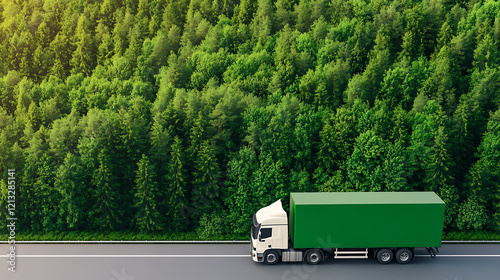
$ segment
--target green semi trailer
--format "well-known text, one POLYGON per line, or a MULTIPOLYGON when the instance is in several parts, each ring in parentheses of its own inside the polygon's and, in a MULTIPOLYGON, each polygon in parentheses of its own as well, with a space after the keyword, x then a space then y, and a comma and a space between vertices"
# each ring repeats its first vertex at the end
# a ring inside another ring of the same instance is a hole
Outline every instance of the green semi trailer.
POLYGON ((305 261, 311 264, 318 264, 329 256, 338 259, 368 258, 371 251, 380 264, 390 263, 395 259, 402 264, 410 263, 414 258, 414 248, 425 248, 434 257, 441 244, 445 204, 434 192, 334 192, 332 193, 290 193, 290 202, 289 219, 283 208, 280 200, 257 211, 253 218, 251 237, 251 252, 253 261, 274 264, 280 261, 287 262, 300 262, 305 261))

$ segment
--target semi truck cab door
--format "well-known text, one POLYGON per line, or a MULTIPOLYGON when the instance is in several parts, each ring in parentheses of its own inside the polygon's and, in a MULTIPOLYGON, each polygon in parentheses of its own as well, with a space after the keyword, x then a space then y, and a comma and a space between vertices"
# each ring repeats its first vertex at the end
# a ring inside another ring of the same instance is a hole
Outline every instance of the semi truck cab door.
POLYGON ((273 228, 261 228, 259 237, 259 241, 261 244, 261 246, 259 247, 272 248, 273 243, 272 245, 273 237, 272 239, 273 233, 273 228))
POLYGON ((272 248, 281 248, 282 246, 282 240, 281 236, 282 232, 281 228, 279 226, 274 228, 273 227, 272 238, 272 248))

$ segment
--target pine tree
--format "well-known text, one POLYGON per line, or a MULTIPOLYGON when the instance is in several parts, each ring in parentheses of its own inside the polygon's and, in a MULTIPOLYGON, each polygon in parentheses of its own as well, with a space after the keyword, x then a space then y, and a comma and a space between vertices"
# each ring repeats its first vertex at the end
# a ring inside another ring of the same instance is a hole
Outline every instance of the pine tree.
POLYGON ((449 19, 443 23, 439 32, 437 40, 437 44, 435 48, 435 53, 438 53, 441 49, 443 47, 450 42, 453 36, 453 31, 449 23, 449 19))
POLYGON ((17 188, 19 207, 18 215, 24 218, 20 223, 20 225, 33 231, 40 231, 41 227, 41 223, 40 218, 37 213, 40 211, 39 208, 41 204, 41 198, 36 188, 35 187, 36 171, 38 159, 34 154, 27 155, 24 167, 22 171, 23 180, 19 184, 17 188))
POLYGON ((478 43, 476 48, 474 51, 474 58, 473 65, 476 70, 482 71, 488 68, 493 68, 494 66, 499 64, 500 60, 500 54, 498 50, 498 45, 496 45, 494 41, 489 34, 486 34, 482 40, 478 43))
POLYGON ((148 157, 143 154, 141 159, 138 163, 138 168, 136 172, 136 176, 134 190, 134 206, 136 213, 134 218, 135 226, 139 229, 145 231, 155 231, 163 229, 163 221, 164 217, 160 211, 159 205, 162 198, 156 182, 156 173, 153 165, 150 164, 148 157))
POLYGON ((169 227, 175 232, 181 232, 187 229, 189 224, 188 207, 187 200, 188 194, 186 176, 184 164, 184 153, 181 139, 177 136, 175 136, 171 149, 171 158, 168 164, 168 173, 165 179, 168 183, 167 192, 167 196, 169 208, 167 213, 169 222, 169 227))
POLYGON ((192 186, 193 184, 192 201, 192 219, 198 221, 202 214, 220 210, 219 199, 219 187, 220 173, 216 157, 212 148, 208 141, 203 141, 199 147, 196 158, 192 186))
POLYGON ((239 5, 238 8, 238 15, 236 16, 236 20, 240 25, 244 24, 248 25, 250 23, 254 13, 256 9, 255 1, 249 0, 242 0, 239 5))
POLYGON ((293 25, 293 21, 291 2, 286 0, 277 0, 275 3, 276 10, 275 17, 278 31, 279 30, 280 30, 286 25, 293 25))
POLYGON ((384 174, 385 188, 389 191, 412 191, 411 186, 408 182, 408 180, 412 175, 412 167, 410 163, 411 158, 406 151, 403 146, 404 142, 399 140, 394 144, 392 144, 387 147, 387 155, 385 159, 383 168, 385 175, 384 174))
POLYGON ((229 217, 232 232, 239 234, 244 234, 251 225, 251 220, 250 218, 260 206, 259 200, 256 196, 255 191, 254 175, 259 167, 257 156, 254 150, 248 147, 243 147, 238 153, 236 157, 232 158, 228 165, 228 175, 227 190, 223 192, 225 204, 226 204, 229 210, 229 217))
POLYGON ((151 128, 150 137, 149 143, 151 144, 151 148, 150 152, 152 164, 158 168, 157 170, 159 174, 165 174, 167 170, 168 160, 167 158, 170 152, 171 142, 172 141, 171 137, 163 126, 161 121, 159 117, 155 117, 154 122, 151 128))
POLYGON ((308 32, 310 27, 313 22, 311 6, 311 2, 306 0, 300 0, 298 4, 294 6, 294 13, 297 19, 297 21, 295 27, 297 30, 303 33, 308 32))
POLYGON ((317 94, 315 102, 320 105, 333 109, 337 109, 343 104, 343 100, 342 95, 346 88, 347 88, 348 82, 351 77, 351 70, 349 65, 346 61, 338 60, 333 63, 326 64, 323 69, 323 72, 325 76, 325 86, 326 92, 325 97, 317 94))
POLYGON ((72 74, 82 73, 89 76, 95 67, 97 59, 96 56, 97 48, 94 36, 90 33, 88 20, 84 14, 82 14, 79 19, 77 28, 75 36, 77 40, 75 44, 76 48, 73 54, 70 64, 72 68, 72 74))
POLYGON ((38 217, 41 221, 41 225, 44 232, 51 232, 57 229, 61 229, 58 225, 58 221, 59 215, 57 206, 61 198, 59 194, 54 187, 54 182, 55 174, 53 160, 47 153, 44 153, 41 158, 36 172, 35 189, 41 200, 39 211, 35 212, 38 217))
MULTIPOLYGON (((488 222, 485 228, 495 230, 500 226, 500 217, 498 214, 500 207, 500 196, 498 184, 500 180, 500 110, 498 110, 489 117, 487 130, 478 148, 479 159, 471 168, 467 177, 466 184, 467 188, 470 192, 469 196, 477 199, 479 208, 485 208, 488 222)), ((465 226, 469 225, 475 221, 473 220, 465 220, 465 226)), ((472 216, 471 218, 476 218, 476 216, 472 216)))
MULTIPOLYGON (((207 123, 201 111, 199 111, 197 119, 193 123, 191 128, 189 138, 190 136, 190 141, 189 146, 187 150, 188 161, 190 162, 190 169, 194 167, 195 163, 198 158, 200 149, 205 138, 206 132, 207 123)), ((189 170, 190 174, 193 170, 189 170)), ((196 171, 196 168, 192 169, 196 171)))
POLYGON ((96 65, 103 65, 111 59, 113 52, 114 47, 112 37, 107 26, 101 22, 97 25, 96 30, 96 40, 97 48, 96 61, 96 65))
POLYGON ((377 135, 371 130, 369 130, 357 136, 354 151, 347 161, 346 166, 350 182, 354 185, 357 191, 380 191, 385 190, 384 177, 382 167, 387 154, 388 142, 377 135))
POLYGON ((88 190, 88 186, 84 180, 84 171, 80 159, 68 151, 63 163, 57 170, 55 180, 55 187, 60 194, 61 198, 59 210, 63 222, 68 229, 87 229, 87 215, 88 199, 89 195, 88 190))
POLYGON ((93 188, 93 195, 94 205, 89 215, 94 229, 103 230, 112 230, 120 228, 123 219, 122 215, 123 211, 119 206, 120 198, 118 190, 118 183, 113 171, 113 167, 107 149, 103 147, 98 154, 98 167, 94 170, 91 183, 93 188))
POLYGON ((127 11, 124 15, 122 10, 118 10, 115 15, 116 21, 115 27, 112 33, 113 37, 114 47, 114 53, 122 56, 129 45, 129 40, 127 37, 132 26, 134 20, 134 16, 127 11))
POLYGON ((434 100, 429 100, 424 95, 420 94, 415 100, 414 109, 415 114, 413 118, 412 133, 410 140, 410 145, 408 149, 413 158, 411 162, 412 162, 414 169, 413 178, 409 181, 414 185, 412 188, 417 191, 430 190, 424 182, 427 175, 427 168, 431 155, 431 148, 433 145, 434 134, 438 130, 437 115, 441 108, 434 100))
POLYGON ((9 187, 8 183, 4 179, 0 180, 0 217, 4 217, 0 221, 0 226, 4 228, 7 224, 7 219, 5 218, 9 217, 8 208, 9 195, 12 195, 12 193, 9 194, 9 187))
MULTIPOLYGON (((320 140, 318 156, 319 167, 329 174, 333 174, 335 170, 345 167, 345 163, 349 156, 353 153, 356 137, 359 135, 356 129, 356 126, 359 120, 351 108, 342 107, 337 110, 336 114, 331 116, 326 122, 319 134, 320 140)), ((361 102, 357 102, 359 105, 361 102)))
POLYGON ((444 132, 444 127, 440 126, 435 136, 434 145, 432 148, 431 156, 427 165, 427 173, 425 182, 429 190, 437 192, 446 204, 445 219, 445 226, 453 226, 453 221, 456 214, 458 195, 455 187, 454 186, 454 179, 452 171, 453 164, 448 154, 446 146, 447 138, 446 134, 444 132))
POLYGON ((253 31, 253 36, 254 40, 263 44, 264 44, 269 37, 275 32, 274 14, 272 10, 272 2, 268 0, 258 0, 257 10, 255 16, 254 16, 251 24, 251 28, 253 31))

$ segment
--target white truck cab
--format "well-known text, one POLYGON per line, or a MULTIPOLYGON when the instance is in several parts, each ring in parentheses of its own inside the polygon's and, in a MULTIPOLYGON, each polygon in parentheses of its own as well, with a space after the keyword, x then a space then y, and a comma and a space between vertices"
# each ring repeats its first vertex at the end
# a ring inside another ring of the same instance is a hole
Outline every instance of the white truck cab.
POLYGON ((287 214, 283 209, 281 200, 278 200, 272 204, 257 211, 253 218, 253 222, 251 234, 251 243, 252 259, 256 262, 263 262, 265 255, 269 258, 265 262, 274 262, 273 258, 278 256, 274 254, 266 254, 266 251, 270 252, 274 249, 280 250, 284 250, 288 249, 288 223, 287 214))

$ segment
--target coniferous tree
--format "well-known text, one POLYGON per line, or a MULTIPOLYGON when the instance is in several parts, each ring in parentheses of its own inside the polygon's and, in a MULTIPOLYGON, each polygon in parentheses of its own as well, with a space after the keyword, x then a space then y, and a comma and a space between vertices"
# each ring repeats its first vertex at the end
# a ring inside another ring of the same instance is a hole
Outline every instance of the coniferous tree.
POLYGON ((136 213, 134 219, 135 227, 144 231, 153 231, 160 230, 164 227, 163 223, 164 215, 162 215, 159 205, 162 198, 159 191, 156 181, 156 176, 154 166, 150 164, 148 157, 143 154, 141 159, 138 163, 138 168, 136 172, 136 176, 134 190, 134 206, 136 213))
POLYGON ((454 179, 452 171, 453 166, 447 151, 446 145, 447 137, 444 133, 444 127, 440 126, 435 136, 434 144, 432 148, 431 156, 427 165, 427 174, 425 182, 429 190, 434 191, 441 197, 446 204, 445 219, 445 226, 452 226, 454 215, 456 215, 458 195, 457 196, 456 188, 453 187, 454 179))
POLYGON ((40 231, 41 224, 39 220, 40 218, 37 214, 38 205, 40 204, 40 196, 38 196, 35 188, 36 170, 37 167, 36 164, 38 161, 35 155, 27 155, 24 167, 22 173, 24 179, 20 183, 17 188, 18 197, 19 205, 19 210, 18 212, 19 216, 24 217, 20 224, 24 227, 30 229, 34 231, 40 231))
POLYGON ((171 147, 170 160, 168 164, 168 173, 164 179, 168 182, 167 191, 167 196, 169 208, 167 213, 169 222, 168 228, 176 232, 181 232, 187 229, 189 225, 188 206, 187 200, 188 196, 187 182, 186 180, 184 150, 182 146, 182 142, 179 137, 176 136, 171 147))
POLYGON ((357 191, 380 191, 385 190, 384 177, 382 168, 386 155, 386 151, 389 143, 370 130, 360 134, 360 135, 356 140, 354 151, 347 161, 346 166, 349 175, 349 179, 357 191))
POLYGON ((216 211, 220 209, 219 185, 220 175, 217 159, 211 146, 208 141, 204 141, 200 144, 196 157, 192 183, 193 187, 191 202, 192 204, 192 219, 198 221, 202 214, 212 211, 216 211))
MULTIPOLYGON (((4 217, 9 217, 8 207, 9 195, 9 187, 8 183, 4 179, 0 180, 0 214, 3 218, 4 217)), ((4 218, 3 221, 0 221, 0 226, 5 227, 7 224, 7 220, 8 219, 4 218)))
POLYGON ((275 5, 276 9, 275 17, 278 30, 282 29, 285 25, 293 25, 293 15, 291 9, 292 9, 291 5, 292 3, 291 1, 283 0, 277 0, 274 5, 275 5))
POLYGON ((303 33, 309 31, 310 26, 313 22, 311 4, 311 2, 306 0, 300 0, 298 4, 294 6, 294 13, 297 19, 297 21, 295 27, 297 30, 303 33))
POLYGON ((236 17, 237 22, 240 24, 248 24, 250 23, 254 13, 256 9, 255 1, 249 0, 243 0, 239 3, 238 10, 238 14, 236 17))
POLYGON ((40 199, 39 212, 36 213, 41 221, 41 225, 44 232, 50 232, 61 228, 58 226, 59 214, 57 205, 61 198, 58 192, 55 190, 54 185, 55 172, 52 158, 46 153, 44 153, 41 158, 36 172, 35 189, 40 199))
POLYGON ((258 159, 254 150, 248 147, 239 150, 238 155, 229 162, 228 171, 228 184, 227 191, 224 193, 225 197, 225 203, 229 210, 229 218, 231 226, 233 232, 239 234, 243 234, 251 224, 251 220, 248 220, 260 206, 259 200, 255 196, 254 174, 259 167, 258 159))
POLYGON ((88 186, 84 180, 84 171, 79 158, 71 153, 68 152, 62 165, 58 169, 56 173, 54 186, 60 194, 61 198, 59 209, 59 213, 63 222, 68 229, 87 229, 87 215, 88 199, 89 195, 88 190, 88 186))
POLYGON ((292 191, 433 190, 447 202, 446 231, 498 230, 500 197, 495 125, 500 104, 499 84, 500 6, 494 1, 459 2, 421 1, 281 0, 273 1, 152 0, 48 1, 0 1, 0 174, 13 166, 19 173, 19 226, 35 234, 50 231, 130 230, 139 227, 135 215, 137 169, 143 153, 156 173, 157 206, 164 228, 172 231, 195 230, 202 235, 233 233, 245 234, 253 213, 264 204, 283 199, 292 191), (94 210, 85 216, 86 204, 94 210))
MULTIPOLYGON (((497 183, 500 179, 500 168, 498 161, 500 158, 498 137, 500 129, 500 111, 497 110, 490 118, 488 122, 488 128, 478 148, 479 159, 471 168, 466 183, 470 193, 469 200, 477 199, 477 205, 462 205, 469 211, 462 213, 460 221, 463 227, 468 228, 475 225, 479 227, 477 218, 480 222, 483 214, 476 209, 484 209, 484 213, 488 220, 494 220, 496 224, 490 224, 487 228, 496 229, 499 225, 499 221, 498 210, 500 205, 498 184, 497 183), (475 206, 475 208, 470 207, 475 206)), ((482 223, 480 227, 485 227, 482 223)))
POLYGON ((410 161, 411 159, 403 145, 405 143, 399 139, 395 144, 390 145, 387 150, 387 157, 385 158, 384 165, 383 169, 385 174, 384 178, 385 183, 385 187, 387 191, 412 191, 411 186, 408 182, 412 175, 413 171, 410 161))
POLYGON ((113 167, 107 149, 103 148, 98 154, 97 165, 93 173, 91 182, 93 190, 93 198, 94 204, 93 208, 90 212, 90 220, 91 218, 93 228, 99 230, 113 230, 118 228, 121 226, 123 209, 119 207, 120 197, 118 190, 118 184, 117 179, 113 173, 113 167))
POLYGON ((96 33, 97 52, 96 55, 96 65, 103 65, 109 61, 113 54, 114 44, 112 37, 109 31, 109 27, 101 22, 97 25, 95 33, 96 33))
POLYGON ((263 44, 265 43, 264 39, 266 39, 272 35, 275 31, 274 14, 272 10, 272 2, 269 0, 258 0, 257 10, 251 24, 251 27, 253 31, 253 36, 256 41, 263 44))
POLYGON ((77 40, 75 44, 76 48, 73 54, 71 59, 70 64, 72 68, 72 74, 82 73, 85 75, 90 75, 96 64, 96 54, 97 48, 96 43, 94 37, 90 32, 89 21, 86 16, 82 14, 79 19, 77 28, 75 36, 77 40))

